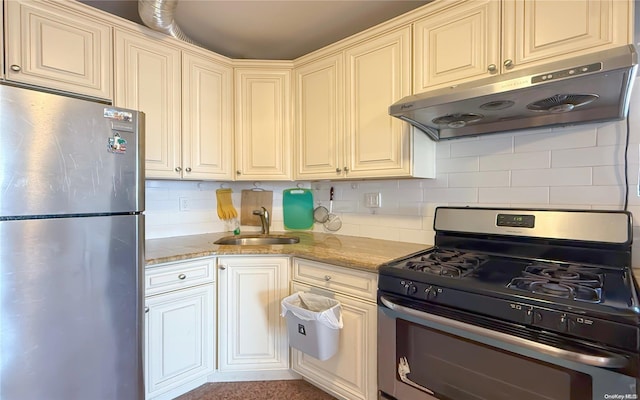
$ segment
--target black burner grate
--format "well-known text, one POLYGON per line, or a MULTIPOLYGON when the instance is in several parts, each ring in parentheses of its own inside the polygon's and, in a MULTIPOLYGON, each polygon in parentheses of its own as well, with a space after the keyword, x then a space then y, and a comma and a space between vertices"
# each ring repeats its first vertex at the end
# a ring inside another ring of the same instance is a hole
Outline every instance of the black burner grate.
POLYGON ((548 263, 536 262, 529 265, 524 269, 520 277, 513 278, 506 287, 524 291, 585 302, 598 303, 602 301, 603 274, 599 268, 570 264, 548 263))
POLYGON ((405 268, 430 274, 454 278, 460 278, 469 274, 479 267, 486 260, 486 256, 474 253, 470 253, 450 250, 437 249, 425 255, 413 260, 407 261, 405 268))

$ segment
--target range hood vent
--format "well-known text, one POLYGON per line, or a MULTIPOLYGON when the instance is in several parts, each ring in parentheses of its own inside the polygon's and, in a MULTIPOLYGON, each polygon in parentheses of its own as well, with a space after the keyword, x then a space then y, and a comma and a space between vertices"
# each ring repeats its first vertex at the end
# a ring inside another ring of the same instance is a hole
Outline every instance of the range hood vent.
POLYGON ((389 107, 389 114, 405 121, 423 131, 435 140, 553 126, 559 126, 624 119, 627 115, 631 89, 634 82, 637 65, 637 54, 633 45, 625 45, 617 48, 503 74, 447 88, 439 89, 404 98, 389 107))

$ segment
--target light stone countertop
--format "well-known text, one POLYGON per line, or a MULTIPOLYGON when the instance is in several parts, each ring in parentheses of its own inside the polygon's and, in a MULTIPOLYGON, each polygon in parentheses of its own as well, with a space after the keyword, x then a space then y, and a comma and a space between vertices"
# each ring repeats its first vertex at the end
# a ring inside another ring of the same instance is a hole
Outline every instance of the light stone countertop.
POLYGON ((146 240, 145 245, 145 255, 147 267, 163 263, 184 260, 198 257, 228 255, 277 255, 294 256, 345 267, 376 272, 379 266, 389 261, 427 249, 432 246, 427 245, 331 234, 302 231, 288 231, 286 232, 272 232, 272 234, 296 236, 300 238, 300 243, 281 245, 263 245, 259 246, 249 245, 215 245, 215 241, 226 236, 232 236, 231 232, 205 234, 146 240))

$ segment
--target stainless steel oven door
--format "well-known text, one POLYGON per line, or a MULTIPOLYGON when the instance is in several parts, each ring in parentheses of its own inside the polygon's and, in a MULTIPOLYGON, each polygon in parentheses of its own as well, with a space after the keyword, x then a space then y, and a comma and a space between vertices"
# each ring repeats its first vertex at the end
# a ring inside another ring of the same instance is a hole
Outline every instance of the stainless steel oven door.
POLYGON ((417 310, 409 310, 382 296, 378 314, 378 384, 382 399, 389 398, 400 400, 503 400, 509 399, 530 400, 574 400, 637 399, 637 379, 612 370, 587 364, 592 363, 618 364, 624 361, 615 356, 587 358, 582 362, 580 356, 562 358, 529 347, 490 337, 482 334, 482 330, 465 329, 465 323, 430 314, 417 310))

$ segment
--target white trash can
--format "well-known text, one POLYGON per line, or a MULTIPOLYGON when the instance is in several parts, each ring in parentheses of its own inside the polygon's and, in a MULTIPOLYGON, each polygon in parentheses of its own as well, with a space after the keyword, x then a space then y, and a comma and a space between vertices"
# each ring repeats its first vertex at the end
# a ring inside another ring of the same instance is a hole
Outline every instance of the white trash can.
POLYGON ((298 292, 283 299, 281 304, 282 310, 281 316, 286 318, 290 346, 320 360, 326 360, 332 357, 338 351, 339 337, 339 331, 343 326, 341 307, 339 301, 323 296, 306 292, 298 292))

